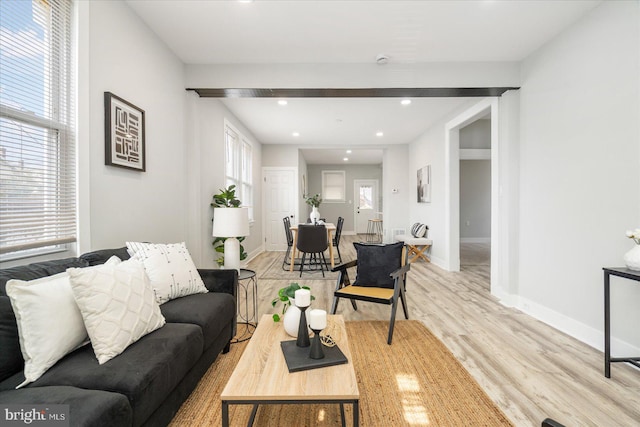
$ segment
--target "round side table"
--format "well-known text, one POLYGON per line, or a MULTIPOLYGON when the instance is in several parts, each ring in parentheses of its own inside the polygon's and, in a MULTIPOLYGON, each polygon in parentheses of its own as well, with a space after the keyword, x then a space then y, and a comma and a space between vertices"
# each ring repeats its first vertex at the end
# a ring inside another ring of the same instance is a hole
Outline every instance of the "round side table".
POLYGON ((241 334, 239 330, 236 338, 232 343, 242 342, 250 339, 257 325, 258 316, 257 309, 257 277, 255 271, 247 269, 239 269, 238 287, 236 299, 238 323, 244 323, 245 329, 241 334))

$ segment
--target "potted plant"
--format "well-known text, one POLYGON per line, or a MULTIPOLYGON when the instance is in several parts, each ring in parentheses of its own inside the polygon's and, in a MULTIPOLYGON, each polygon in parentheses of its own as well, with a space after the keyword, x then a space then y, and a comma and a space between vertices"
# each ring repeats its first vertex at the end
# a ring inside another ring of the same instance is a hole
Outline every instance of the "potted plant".
MULTIPOLYGON (((283 304, 282 311, 282 316, 276 312, 272 317, 274 322, 278 322, 282 319, 285 331, 292 336, 297 336, 300 318, 300 311, 294 303, 295 301, 295 290, 304 289, 310 290, 310 288, 306 286, 301 286, 297 283, 293 282, 286 287, 279 289, 277 297, 273 299, 271 303, 272 307, 276 307, 279 301, 283 304)), ((315 300, 315 296, 311 295, 311 301, 315 300)))
POLYGON ((320 194, 316 194, 313 196, 308 196, 304 195, 303 197, 308 205, 312 206, 312 211, 309 216, 310 220, 314 223, 317 223, 320 218, 320 214, 318 208, 322 202, 322 198, 321 198, 320 194))
MULTIPOLYGON (((241 201, 235 197, 235 185, 230 185, 227 189, 219 189, 219 193, 213 196, 213 200, 210 205, 215 208, 236 208, 240 207, 241 201)), ((212 243, 216 252, 221 255, 216 260, 217 263, 221 268, 224 264, 224 242, 228 239, 225 237, 216 237, 212 243)), ((246 259, 248 255, 241 243, 240 246, 240 260, 246 259)), ((237 238, 240 243, 246 238, 243 236, 237 238)))

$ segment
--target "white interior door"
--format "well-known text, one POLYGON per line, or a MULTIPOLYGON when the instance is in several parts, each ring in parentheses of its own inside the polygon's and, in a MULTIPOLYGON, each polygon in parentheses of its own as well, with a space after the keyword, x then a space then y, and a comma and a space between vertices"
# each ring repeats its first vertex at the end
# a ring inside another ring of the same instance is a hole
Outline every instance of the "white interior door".
POLYGON ((289 216, 292 224, 296 224, 297 208, 296 198, 297 192, 297 169, 293 168, 263 168, 263 175, 264 179, 263 188, 263 204, 265 211, 265 251, 279 251, 286 250, 287 244, 283 222, 283 218, 289 216))
POLYGON ((367 232, 368 221, 371 219, 377 218, 378 206, 378 180, 366 179, 368 180, 354 180, 354 216, 355 232, 358 234, 362 234, 367 232))

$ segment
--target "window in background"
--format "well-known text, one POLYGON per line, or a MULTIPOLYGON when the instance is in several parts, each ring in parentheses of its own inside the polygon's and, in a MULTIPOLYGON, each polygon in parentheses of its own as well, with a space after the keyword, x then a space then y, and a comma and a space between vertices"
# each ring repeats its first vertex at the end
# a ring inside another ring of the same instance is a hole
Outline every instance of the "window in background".
POLYGON ((253 204, 252 147, 251 143, 230 124, 225 119, 225 153, 226 159, 225 164, 226 186, 236 185, 236 197, 242 202, 242 206, 248 207, 250 221, 254 220, 253 204))
POLYGON ((322 171, 322 196, 323 202, 345 202, 345 171, 322 171))
POLYGON ((34 1, 0 1, 0 131, 0 259, 7 260, 65 249, 76 240, 76 195, 75 180, 76 166, 74 125, 75 115, 73 86, 74 82, 72 55, 72 0, 34 1))

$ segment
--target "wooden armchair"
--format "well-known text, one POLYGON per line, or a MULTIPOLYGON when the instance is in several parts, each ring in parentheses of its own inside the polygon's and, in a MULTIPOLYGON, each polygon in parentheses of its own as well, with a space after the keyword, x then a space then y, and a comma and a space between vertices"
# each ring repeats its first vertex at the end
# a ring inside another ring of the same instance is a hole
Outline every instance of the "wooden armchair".
POLYGON ((334 297, 331 313, 336 313, 340 299, 345 298, 350 300, 354 310, 357 310, 356 300, 381 304, 391 305, 391 314, 387 344, 392 343, 395 320, 398 302, 402 303, 405 319, 409 318, 405 293, 406 289, 406 274, 410 269, 410 264, 406 263, 406 248, 402 242, 392 244, 387 245, 354 243, 357 254, 357 259, 335 267, 331 271, 339 272, 334 297), (355 267, 357 269, 355 282, 351 283, 348 270, 355 267))

